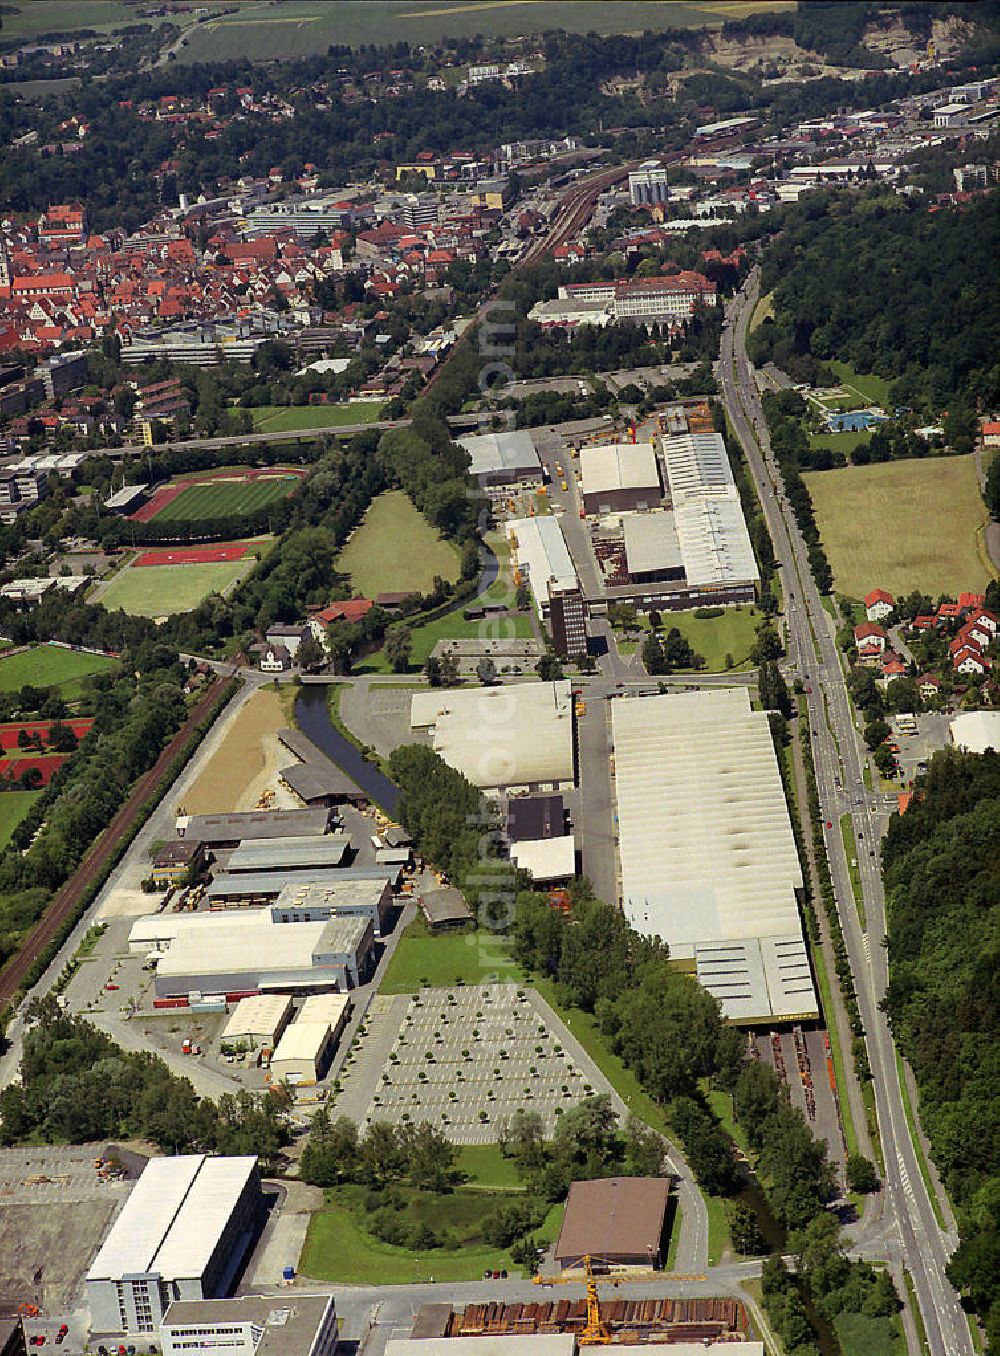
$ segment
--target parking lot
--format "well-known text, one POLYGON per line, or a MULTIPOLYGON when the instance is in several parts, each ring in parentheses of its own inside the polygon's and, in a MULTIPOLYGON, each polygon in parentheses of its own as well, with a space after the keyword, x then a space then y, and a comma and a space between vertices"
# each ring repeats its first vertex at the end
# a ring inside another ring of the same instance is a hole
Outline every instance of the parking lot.
POLYGON ((501 1125, 519 1109, 534 1110, 541 1116, 546 1137, 551 1137, 560 1114, 590 1094, 608 1089, 597 1069, 534 990, 511 984, 491 984, 473 988, 425 989, 412 997, 395 999, 359 1040, 341 1080, 343 1090, 334 1110, 368 1121, 385 1120, 394 1123, 429 1120, 455 1144, 495 1143, 501 1125))
POLYGON ((917 775, 921 764, 927 763, 935 751, 951 745, 949 726, 953 717, 950 713, 928 712, 915 715, 917 734, 906 734, 900 730, 897 718, 890 718, 893 742, 899 745, 897 759, 904 783, 908 787, 917 775))

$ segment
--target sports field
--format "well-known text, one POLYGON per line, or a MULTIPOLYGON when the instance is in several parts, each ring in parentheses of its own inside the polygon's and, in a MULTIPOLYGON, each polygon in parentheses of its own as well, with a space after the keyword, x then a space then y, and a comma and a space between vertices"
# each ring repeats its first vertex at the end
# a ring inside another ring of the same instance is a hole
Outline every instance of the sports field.
POLYGON ((416 43, 432 42, 446 36, 518 36, 559 28, 575 32, 635 33, 672 27, 716 26, 749 13, 793 8, 794 0, 617 0, 612 4, 599 4, 592 0, 381 0, 376 4, 369 0, 284 0, 277 5, 264 1, 241 5, 238 13, 209 19, 191 30, 187 46, 178 52, 178 62, 207 61, 247 57, 251 59, 287 59, 325 52, 330 44, 384 44, 390 36, 416 43))
POLYGON ((980 553, 979 540, 987 514, 979 491, 972 455, 896 462, 810 473, 804 477, 813 500, 818 528, 835 577, 836 591, 857 600, 876 585, 898 594, 918 589, 932 595, 984 588, 991 576, 980 553))
POLYGON ((251 410, 256 431, 282 432, 303 429, 321 429, 371 423, 380 418, 383 407, 379 401, 370 401, 344 404, 293 406, 262 406, 251 410))
POLYGON ((336 569, 350 576, 354 591, 371 598, 380 592, 411 590, 426 593, 432 588, 435 575, 454 583, 459 574, 459 558, 457 548, 443 538, 428 522, 403 491, 387 491, 376 498, 339 556, 336 569))
POLYGON ((206 521, 249 513, 285 498, 298 484, 299 478, 291 475, 275 475, 251 480, 223 479, 189 484, 154 514, 156 522, 183 522, 206 521))
POLYGON ((115 661, 102 656, 70 650, 45 644, 0 660, 0 691, 19 691, 22 686, 29 685, 40 688, 57 687, 61 695, 68 698, 78 696, 82 688, 82 680, 88 675, 105 671, 113 667, 115 661))
POLYGON ((121 609, 130 615, 154 618, 192 610, 211 593, 224 593, 239 581, 256 563, 252 554, 242 560, 207 564, 161 565, 143 568, 133 565, 120 571, 100 594, 98 601, 110 611, 121 609))

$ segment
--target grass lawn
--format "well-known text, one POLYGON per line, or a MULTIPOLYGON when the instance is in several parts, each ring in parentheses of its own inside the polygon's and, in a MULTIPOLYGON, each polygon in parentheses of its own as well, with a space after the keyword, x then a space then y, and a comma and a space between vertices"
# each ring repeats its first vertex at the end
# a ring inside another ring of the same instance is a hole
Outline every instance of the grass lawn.
POLYGON ((774 318, 774 310, 773 291, 760 297, 754 309, 749 328, 749 332, 753 332, 762 324, 765 319, 774 318))
POLYGON ((154 522, 199 522, 249 513, 285 498, 301 484, 301 476, 280 474, 254 480, 232 481, 222 480, 190 485, 154 515, 154 522))
POLYGON ((354 591, 372 598, 378 593, 408 589, 425 593, 432 589, 435 575, 453 583, 458 577, 460 567, 459 550, 433 527, 402 490, 392 490, 377 496, 339 555, 336 569, 350 577, 354 591))
POLYGON ((123 609, 128 615, 156 617, 193 610, 210 592, 224 593, 249 572, 256 562, 250 554, 242 560, 207 564, 161 565, 126 569, 119 572, 100 596, 100 603, 109 610, 123 609))
POLYGON ((469 1185, 474 1185, 481 1189, 489 1189, 501 1191, 523 1191, 524 1187, 514 1161, 504 1157, 496 1144, 458 1146, 458 1166, 470 1179, 469 1185))
POLYGON ((809 435, 810 445, 815 448, 829 448, 833 453, 840 452, 846 455, 849 459, 858 445, 866 445, 870 442, 872 430, 858 430, 839 433, 815 433, 809 435))
MULTIPOLYGON (((516 599, 509 568, 509 549, 501 534, 491 533, 486 536, 486 543, 498 558, 498 577, 480 599, 474 598, 431 622, 416 626, 412 633, 411 670, 415 672, 421 669, 437 642, 442 639, 529 639, 533 635, 530 618, 524 613, 481 621, 467 621, 463 616, 464 608, 486 602, 498 602, 513 607, 516 599)), ((380 651, 362 660, 356 667, 358 673, 374 672, 387 674, 390 670, 380 651)))
POLYGON ((836 591, 857 599, 877 585, 903 595, 916 588, 932 595, 984 588, 990 577, 977 549, 977 535, 987 515, 979 490, 972 455, 916 460, 907 460, 805 474, 805 479, 813 501, 820 534, 835 577, 836 591))
MULTIPOLYGON (((370 1284, 374 1276, 384 1285, 423 1281, 456 1281, 481 1279, 484 1269, 503 1269, 518 1274, 507 1251, 487 1245, 481 1238, 481 1223, 498 1202, 490 1193, 461 1187, 445 1195, 407 1192, 406 1220, 426 1221, 436 1232, 448 1234, 459 1245, 450 1249, 438 1248, 422 1251, 386 1244, 367 1232, 359 1188, 342 1188, 330 1193, 330 1205, 312 1216, 299 1265, 300 1272, 312 1278, 343 1283, 370 1284)), ((563 1206, 553 1206, 535 1235, 544 1243, 556 1238, 560 1226, 563 1206)))
POLYGON ((102 656, 68 650, 52 645, 42 645, 0 660, 0 691, 17 691, 26 684, 40 688, 57 687, 61 695, 66 698, 78 696, 82 690, 82 679, 88 675, 106 671, 116 662, 102 656))
POLYGON ((420 918, 406 928, 388 966, 379 991, 392 994, 417 992, 425 983, 433 987, 448 987, 457 983, 477 985, 496 975, 499 979, 516 981, 524 978, 510 954, 509 944, 495 934, 486 931, 433 936, 420 918))
POLYGON ((849 363, 839 360, 833 360, 828 364, 836 373, 841 384, 849 393, 856 394, 865 405, 877 405, 891 413, 889 391, 890 382, 873 374, 861 375, 849 363))
POLYGON ((33 38, 46 33, 68 33, 75 29, 84 28, 105 31, 136 22, 135 9, 123 0, 20 0, 3 14, 4 38, 33 38))
POLYGON ((851 1313, 838 1316, 833 1323, 844 1356, 906 1356, 907 1346, 899 1317, 868 1318, 864 1315, 851 1313))
MULTIPOLYGON (((756 610, 745 606, 727 607, 722 616, 706 619, 698 618, 693 611, 664 611, 660 613, 663 635, 675 626, 696 652, 705 656, 707 672, 726 672, 726 654, 732 655, 735 670, 745 668, 749 662, 749 654, 755 639, 755 629, 761 620, 756 610)), ((618 648, 623 657, 630 657, 639 646, 637 642, 617 639, 618 648)), ((649 630, 648 618, 640 615, 636 624, 641 628, 649 630)))
POLYGON ((0 850, 6 847, 10 840, 12 833, 28 813, 40 793, 36 791, 10 791, 0 793, 0 850))
POLYGON ((380 418, 383 407, 380 401, 340 404, 293 406, 264 406, 251 409, 255 430, 259 432, 280 432, 300 430, 334 428, 374 422, 380 418))

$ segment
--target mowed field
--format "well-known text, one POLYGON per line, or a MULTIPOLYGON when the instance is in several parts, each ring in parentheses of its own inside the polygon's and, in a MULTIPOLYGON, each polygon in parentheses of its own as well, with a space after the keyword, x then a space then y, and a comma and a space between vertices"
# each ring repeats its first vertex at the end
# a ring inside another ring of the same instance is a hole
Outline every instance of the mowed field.
POLYGON ((26 816, 40 793, 27 791, 0 791, 0 850, 6 847, 14 830, 26 816))
POLYGON ((0 657, 0 691, 17 691, 26 684, 40 688, 56 687, 65 698, 77 696, 82 689, 82 681, 86 676, 105 671, 113 667, 115 661, 103 656, 69 650, 53 645, 41 645, 5 658, 0 657))
POLYGON ((248 57, 252 59, 285 59, 325 52, 329 44, 384 44, 390 36, 418 44, 448 36, 517 36, 559 28, 574 32, 636 33, 678 26, 716 26, 754 12, 794 8, 794 0, 619 0, 601 5, 593 0, 377 0, 282 0, 277 4, 261 1, 240 5, 239 13, 210 18, 191 29, 187 46, 179 51, 177 61, 190 62, 248 57))
POLYGON ((305 429, 322 429, 370 423, 380 419, 383 407, 378 400, 345 404, 310 405, 302 406, 261 406, 251 410, 256 431, 284 432, 305 429))
POLYGON ((369 598, 380 592, 412 590, 416 592, 429 592, 436 575, 453 582, 459 574, 458 550, 432 527, 403 491, 387 491, 376 498, 340 554, 337 563, 338 570, 350 576, 354 590, 369 598))
POLYGON ((270 539, 248 543, 253 548, 238 560, 196 564, 137 564, 143 559, 142 555, 135 557, 132 564, 118 572, 99 593, 97 600, 110 611, 121 609, 130 615, 154 618, 192 610, 211 593, 225 594, 253 569, 258 553, 270 546, 270 539))
POLYGON ((290 475, 244 480, 221 480, 189 485, 154 515, 157 522, 186 522, 205 521, 248 513, 285 498, 298 485, 299 477, 290 475))
POLYGON ((991 576, 980 553, 978 538, 986 516, 971 456, 902 461, 812 473, 804 476, 813 500, 819 531, 833 571, 837 591, 857 600, 877 585, 899 594, 918 589, 932 595, 984 588, 991 576))

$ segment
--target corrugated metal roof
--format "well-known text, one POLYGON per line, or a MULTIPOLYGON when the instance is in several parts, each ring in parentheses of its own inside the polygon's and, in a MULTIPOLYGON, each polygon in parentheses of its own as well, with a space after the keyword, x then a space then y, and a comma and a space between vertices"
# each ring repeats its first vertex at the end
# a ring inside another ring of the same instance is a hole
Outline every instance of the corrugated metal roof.
POLYGON ((244 1189, 257 1168, 256 1156, 239 1157, 213 1157, 205 1159, 153 1261, 152 1268, 165 1278, 194 1277, 202 1275, 244 1189))
POLYGON ((336 867, 342 862, 350 846, 350 836, 339 834, 328 834, 318 837, 300 836, 245 842, 233 850, 226 865, 227 873, 254 871, 275 871, 285 868, 324 866, 336 867))
POLYGON ((574 589, 578 584, 577 575, 558 520, 553 516, 537 516, 533 518, 512 520, 506 526, 517 568, 529 583, 536 602, 536 609, 540 617, 543 602, 547 602, 550 595, 550 585, 558 590, 574 589))
POLYGON ((733 1015, 752 1016, 739 1004, 761 1005, 757 1016, 816 1006, 811 984, 803 985, 802 955, 791 956, 787 943, 803 937, 795 893, 803 881, 766 713, 752 711, 745 687, 615 701, 612 715, 624 911, 636 930, 663 937, 677 958, 704 958, 705 975, 714 970, 732 989, 733 1015), (751 944, 727 956, 713 949, 723 945, 751 944))

